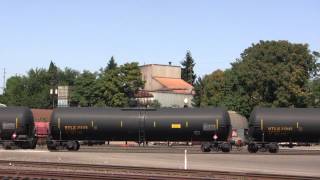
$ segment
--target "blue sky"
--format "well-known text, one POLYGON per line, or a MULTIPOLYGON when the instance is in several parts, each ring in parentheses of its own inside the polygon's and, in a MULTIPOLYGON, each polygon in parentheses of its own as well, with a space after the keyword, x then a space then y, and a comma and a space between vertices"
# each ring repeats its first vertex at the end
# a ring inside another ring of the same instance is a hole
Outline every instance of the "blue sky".
POLYGON ((30 68, 41 67, 47 68, 51 59, 61 68, 68 67, 79 70, 85 69, 95 71, 104 66, 109 58, 113 55, 119 64, 131 61, 137 61, 141 64, 156 63, 162 63, 166 64, 171 60, 176 66, 183 60, 186 50, 190 50, 196 62, 195 72, 199 75, 204 75, 218 69, 225 69, 230 67, 230 63, 236 59, 245 48, 260 40, 287 40, 297 43, 308 43, 311 50, 320 51, 320 1, 304 0, 297 1, 291 0, 246 1, 182 0, 145 0, 111 1, 103 0, 99 1, 95 0, 86 1, 76 0, 28 1, 0 0, 0 68, 7 68, 7 77, 16 74, 25 74, 30 68))

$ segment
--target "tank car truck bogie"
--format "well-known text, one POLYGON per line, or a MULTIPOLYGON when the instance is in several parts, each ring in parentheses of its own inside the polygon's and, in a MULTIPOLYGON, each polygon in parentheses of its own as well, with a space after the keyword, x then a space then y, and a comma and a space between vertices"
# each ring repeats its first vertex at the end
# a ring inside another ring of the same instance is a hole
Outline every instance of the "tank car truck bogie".
POLYGON ((49 151, 65 150, 63 149, 65 149, 69 151, 78 151, 80 149, 80 145, 79 141, 66 141, 52 140, 48 140, 47 143, 47 147, 49 151))
POLYGON ((211 142, 205 142, 201 144, 201 151, 204 152, 208 152, 212 151, 213 152, 217 152, 221 151, 226 153, 231 151, 232 147, 233 146, 229 143, 224 141, 215 141, 211 142))
POLYGON ((277 153, 279 151, 279 147, 278 143, 273 143, 259 142, 261 143, 257 142, 251 142, 250 144, 249 142, 247 149, 248 147, 248 152, 253 153, 255 153, 259 151, 262 152, 267 152, 267 151, 271 153, 277 153))

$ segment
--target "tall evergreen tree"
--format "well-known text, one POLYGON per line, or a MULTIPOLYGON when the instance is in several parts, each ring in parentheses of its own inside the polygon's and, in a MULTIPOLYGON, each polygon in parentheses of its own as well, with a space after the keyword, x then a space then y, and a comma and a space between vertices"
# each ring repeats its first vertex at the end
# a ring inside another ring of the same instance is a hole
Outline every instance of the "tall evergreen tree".
POLYGON ((109 70, 117 68, 117 63, 115 61, 114 57, 112 56, 109 61, 107 65, 106 70, 109 70))
POLYGON ((195 107, 200 107, 204 94, 203 96, 203 88, 204 86, 203 81, 201 77, 198 77, 194 85, 194 90, 195 92, 194 96, 192 100, 192 105, 195 107))
POLYGON ((182 67, 181 78, 190 84, 193 85, 196 78, 196 76, 193 69, 195 65, 194 60, 191 55, 191 52, 188 50, 186 54, 185 60, 181 62, 182 67))
POLYGON ((58 84, 59 79, 58 76, 58 68, 51 60, 48 71, 48 75, 50 80, 50 84, 51 86, 56 88, 56 87, 58 84))

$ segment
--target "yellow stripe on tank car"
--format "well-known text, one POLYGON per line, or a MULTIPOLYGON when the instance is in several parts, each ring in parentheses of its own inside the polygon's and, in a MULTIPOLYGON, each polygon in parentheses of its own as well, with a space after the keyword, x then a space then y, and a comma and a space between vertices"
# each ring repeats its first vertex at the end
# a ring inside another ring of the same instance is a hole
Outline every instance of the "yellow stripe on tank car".
POLYGON ((123 121, 120 122, 120 126, 122 129, 123 125, 123 121))
POLYGON ((60 129, 60 126, 61 120, 62 119, 58 118, 58 129, 60 129))
POLYGON ((18 129, 19 125, 19 119, 20 118, 16 117, 16 129, 18 129))
POLYGON ((188 125, 188 121, 186 121, 185 126, 188 127, 189 123, 188 125))
POLYGON ((92 129, 94 127, 94 123, 92 119, 91 123, 92 129))
POLYGON ((156 126, 156 122, 154 120, 153 125, 154 129, 156 126))
POLYGON ((219 119, 216 119, 216 129, 219 129, 219 119))
POLYGON ((260 127, 263 132, 264 125, 263 123, 264 123, 263 119, 261 119, 260 122, 260 127))
POLYGON ((171 128, 173 129, 177 129, 181 128, 181 124, 177 123, 173 123, 172 125, 171 123, 171 128))
POLYGON ((299 126, 299 122, 296 122, 296 127, 298 130, 299 126))

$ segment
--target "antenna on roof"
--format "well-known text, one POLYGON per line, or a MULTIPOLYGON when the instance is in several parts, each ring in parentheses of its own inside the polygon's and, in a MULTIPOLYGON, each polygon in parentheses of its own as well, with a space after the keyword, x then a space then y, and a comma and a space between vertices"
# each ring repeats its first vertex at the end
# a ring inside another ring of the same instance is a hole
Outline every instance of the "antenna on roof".
POLYGON ((170 67, 172 64, 172 62, 171 61, 168 62, 169 64, 170 67))

